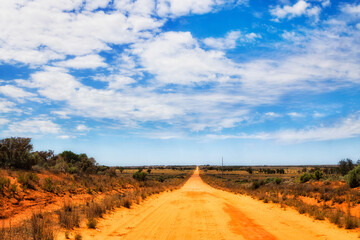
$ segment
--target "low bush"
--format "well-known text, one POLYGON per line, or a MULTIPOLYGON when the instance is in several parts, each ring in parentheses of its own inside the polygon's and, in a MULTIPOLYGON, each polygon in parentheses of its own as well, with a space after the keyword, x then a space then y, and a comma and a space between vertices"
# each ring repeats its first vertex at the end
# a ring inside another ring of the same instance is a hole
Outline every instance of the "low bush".
POLYGON ((329 217, 329 221, 332 223, 333 223, 339 227, 343 227, 342 226, 341 218, 343 214, 344 213, 338 210, 337 211, 332 213, 329 217))
POLYGON ((3 194, 6 188, 7 189, 8 189, 10 185, 10 179, 0 176, 0 194, 3 194))
POLYGON ((303 183, 307 182, 307 181, 311 180, 312 177, 311 174, 310 174, 307 172, 306 172, 302 174, 300 178, 300 182, 303 183))
POLYGON ((128 196, 123 199, 123 202, 122 206, 124 206, 126 208, 130 208, 131 207, 133 203, 132 199, 128 196))
POLYGON ((360 165, 354 169, 350 171, 346 177, 347 184, 352 188, 354 188, 360 186, 360 165))
POLYGON ((91 229, 95 229, 97 224, 97 222, 95 218, 88 218, 87 223, 87 227, 91 229))
POLYGON ((12 195, 15 195, 17 191, 17 187, 18 185, 14 183, 10 185, 10 191, 12 195))
POLYGON ((38 176, 34 173, 32 173, 30 172, 25 174, 21 172, 19 173, 18 174, 18 178, 17 180, 20 184, 23 189, 35 189, 35 185, 39 180, 38 176))
POLYGON ((283 180, 281 178, 277 177, 278 178, 269 178, 265 179, 265 183, 271 183, 271 182, 276 184, 279 185, 283 180))
POLYGON ((345 218, 345 229, 354 229, 358 227, 359 226, 359 222, 358 219, 355 218, 355 217, 348 215, 345 218))
POLYGON ((67 229, 73 229, 74 227, 78 227, 80 222, 80 214, 77 208, 73 205, 69 203, 65 203, 62 209, 60 209, 57 213, 59 218, 59 222, 61 226, 67 229))
POLYGON ((46 216, 40 213, 35 213, 37 214, 33 214, 30 220, 31 226, 30 231, 31 229, 31 233, 32 239, 37 240, 53 240, 54 238, 54 234, 53 229, 51 225, 51 220, 46 216))
POLYGON ((45 178, 45 180, 43 181, 45 181, 42 187, 43 189, 44 190, 48 192, 54 192, 55 188, 51 178, 45 178))
POLYGON ((312 178, 315 180, 319 180, 323 177, 323 173, 320 171, 316 170, 313 175, 312 178))
POLYGON ((91 202, 87 208, 86 210, 86 214, 88 218, 91 218, 102 217, 103 215, 106 211, 104 204, 99 203, 95 202, 91 202))
POLYGON ((253 181, 250 187, 252 188, 250 189, 257 189, 261 186, 264 185, 264 181, 254 180, 256 181, 253 181))
POLYGON ((133 178, 138 181, 145 181, 147 178, 147 174, 146 172, 138 171, 133 174, 133 178))
POLYGON ((80 233, 76 233, 75 238, 75 240, 82 240, 82 235, 80 233))
POLYGON ((164 176, 160 176, 160 178, 159 176, 157 180, 160 182, 164 182, 165 181, 165 177, 164 176))

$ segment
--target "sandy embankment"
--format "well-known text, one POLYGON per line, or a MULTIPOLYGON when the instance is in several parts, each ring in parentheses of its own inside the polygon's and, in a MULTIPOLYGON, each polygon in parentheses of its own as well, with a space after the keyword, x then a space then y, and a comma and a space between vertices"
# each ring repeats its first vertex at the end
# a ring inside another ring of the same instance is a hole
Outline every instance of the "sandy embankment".
MULTIPOLYGON (((199 176, 198 170, 195 173, 181 189, 172 192, 168 192, 152 197, 141 204, 136 206, 132 209, 120 209, 113 213, 108 215, 100 221, 96 230, 81 228, 77 230, 82 235, 84 240, 89 239, 132 239, 136 240, 147 239, 180 239, 189 240, 194 239, 199 240, 238 239, 284 239, 288 240, 320 239, 337 240, 358 239, 358 232, 341 229, 325 221, 316 221, 309 217, 300 214, 294 210, 288 208, 286 211, 273 204, 266 204, 246 196, 238 195, 213 188, 203 182, 199 176)), ((60 240, 64 237, 62 233, 60 240)))

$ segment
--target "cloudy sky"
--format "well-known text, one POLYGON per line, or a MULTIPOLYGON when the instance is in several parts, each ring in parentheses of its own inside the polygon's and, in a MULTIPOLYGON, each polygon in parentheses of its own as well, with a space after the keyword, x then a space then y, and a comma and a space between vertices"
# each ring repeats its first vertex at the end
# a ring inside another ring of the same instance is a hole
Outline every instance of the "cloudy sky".
POLYGON ((360 1, 315 0, 311 1, 283 0, 276 1, 242 0, 2 0, 0 8, 0 137, 19 136, 32 137, 35 149, 40 150, 53 149, 58 152, 68 149, 78 153, 85 152, 102 164, 113 165, 174 164, 219 164, 223 155, 226 164, 315 164, 336 163, 347 156, 356 160, 360 157, 360 1))

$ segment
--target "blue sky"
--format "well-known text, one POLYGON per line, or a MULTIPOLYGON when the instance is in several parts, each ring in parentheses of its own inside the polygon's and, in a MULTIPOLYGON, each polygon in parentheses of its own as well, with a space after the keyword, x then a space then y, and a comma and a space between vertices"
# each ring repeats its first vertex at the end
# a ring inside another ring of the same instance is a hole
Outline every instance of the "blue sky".
POLYGON ((360 2, 323 0, 306 1, 212 0, 60 0, 56 1, 38 0, 4 0, 0 9, 0 137, 19 136, 33 137, 34 148, 40 150, 53 149, 57 152, 69 150, 94 156, 99 163, 109 165, 200 164, 219 164, 223 155, 226 164, 250 165, 277 164, 333 164, 346 157, 358 160, 360 152, 360 2))

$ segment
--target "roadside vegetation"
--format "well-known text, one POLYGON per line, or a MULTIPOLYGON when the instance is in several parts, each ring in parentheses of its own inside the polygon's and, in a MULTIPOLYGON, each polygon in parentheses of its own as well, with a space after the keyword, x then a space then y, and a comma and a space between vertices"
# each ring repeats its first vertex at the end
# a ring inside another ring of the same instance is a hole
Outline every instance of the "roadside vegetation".
POLYGON ((122 207, 129 208, 150 196, 165 191, 171 191, 182 186, 191 175, 193 167, 168 166, 159 166, 125 167, 117 166, 111 167, 100 165, 92 157, 88 157, 85 153, 77 154, 71 151, 65 151, 57 155, 52 151, 33 151, 33 147, 29 138, 7 138, 0 141, 0 239, 5 240, 27 239, 44 240, 55 239, 56 233, 65 231, 66 235, 81 239, 81 234, 75 237, 76 233, 70 231, 80 226, 86 226, 90 228, 96 228, 98 220, 110 211, 122 207), (46 207, 53 205, 62 207, 54 207, 47 211, 46 207), (22 221, 13 221, 21 215, 22 221), (24 212, 28 212, 27 216, 22 216, 24 212))
POLYGON ((287 206, 296 209, 301 214, 307 214, 318 220, 322 220, 327 219, 338 226, 348 229, 358 228, 360 224, 360 162, 355 163, 349 159, 345 159, 340 161, 337 166, 309 166, 293 167, 289 166, 279 167, 252 167, 230 166, 225 167, 211 166, 205 166, 201 167, 200 175, 203 181, 214 187, 231 192, 248 195, 265 203, 271 202, 278 204, 285 210, 287 206))

